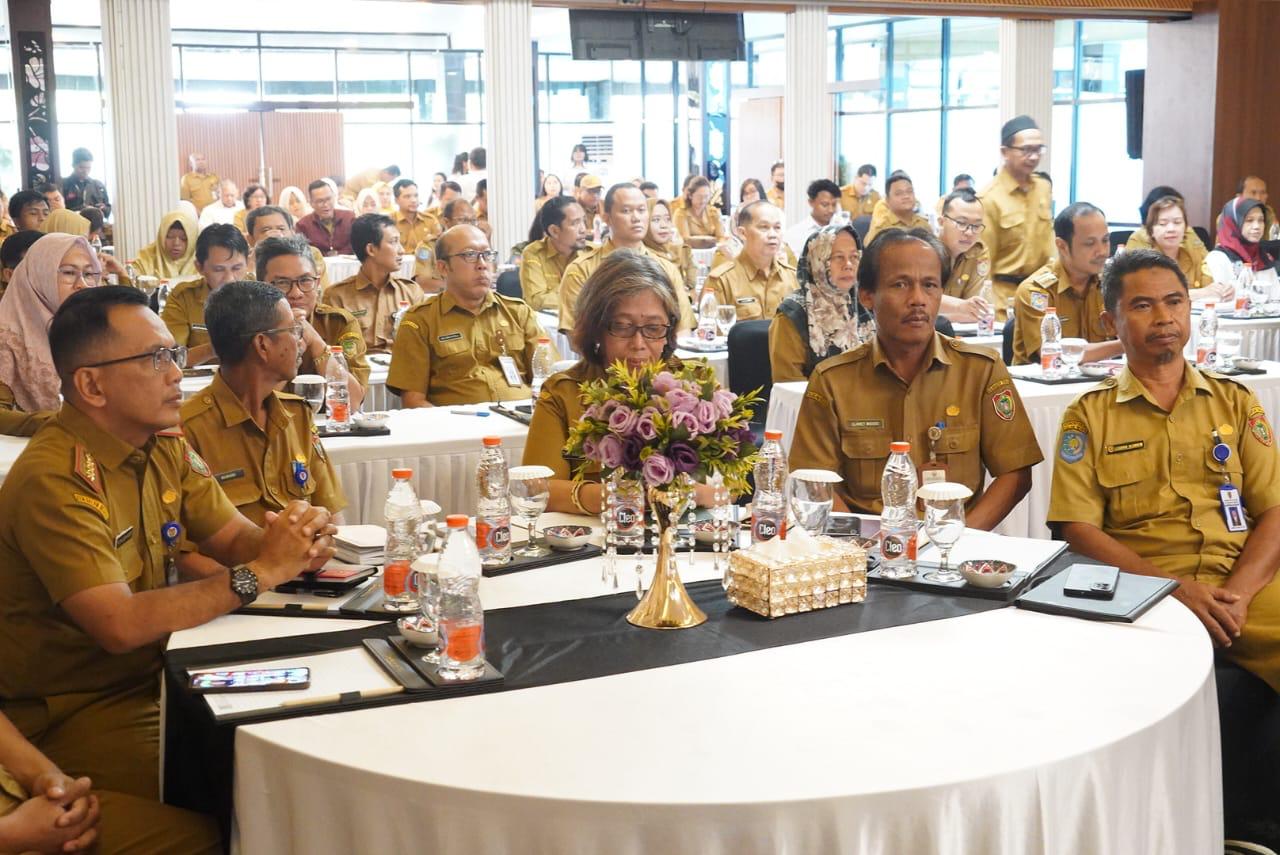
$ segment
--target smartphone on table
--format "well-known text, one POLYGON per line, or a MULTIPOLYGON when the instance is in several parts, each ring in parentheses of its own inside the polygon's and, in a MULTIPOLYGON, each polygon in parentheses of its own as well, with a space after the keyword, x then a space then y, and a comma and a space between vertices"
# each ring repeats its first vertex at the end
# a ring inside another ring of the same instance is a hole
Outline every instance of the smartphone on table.
POLYGON ((222 669, 190 672, 189 689, 196 693, 211 693, 305 689, 310 686, 310 669, 306 667, 264 669, 222 669))

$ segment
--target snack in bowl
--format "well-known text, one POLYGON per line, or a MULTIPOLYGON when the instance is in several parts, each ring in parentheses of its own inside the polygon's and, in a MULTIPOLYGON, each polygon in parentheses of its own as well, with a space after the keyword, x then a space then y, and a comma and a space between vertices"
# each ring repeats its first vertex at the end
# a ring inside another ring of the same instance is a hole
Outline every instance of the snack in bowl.
POLYGON ((1260 366, 1261 360, 1245 357, 1237 357, 1232 360, 1232 364, 1235 368, 1250 371, 1257 370, 1260 366))
POLYGON ((592 527, 581 525, 560 525, 545 528, 542 532, 547 544, 553 549, 564 551, 576 550, 587 544, 592 536, 593 531, 592 527))
POLYGON ((435 647, 438 643, 438 637, 435 628, 430 621, 420 615, 414 615, 401 618, 397 620, 397 628, 401 636, 411 645, 418 647, 435 647))
POLYGON ((357 412, 352 415, 353 420, 357 427, 365 429, 378 429, 386 426, 389 420, 389 413, 385 412, 357 412))
POLYGON ((731 553, 726 594, 730 602, 768 618, 863 601, 866 595, 866 552, 861 546, 823 536, 811 538, 802 528, 789 529, 786 539, 777 538, 731 553))
POLYGON ((972 559, 963 562, 959 565, 958 569, 968 584, 983 588, 998 588, 1005 584, 1016 570, 1016 566, 1008 562, 992 559, 972 559))
MULTIPOLYGON (((716 521, 708 519, 696 521, 692 526, 693 536, 697 542, 705 544, 714 544, 716 536, 716 521)), ((729 539, 730 543, 736 543, 739 527, 737 522, 727 521, 729 539)))

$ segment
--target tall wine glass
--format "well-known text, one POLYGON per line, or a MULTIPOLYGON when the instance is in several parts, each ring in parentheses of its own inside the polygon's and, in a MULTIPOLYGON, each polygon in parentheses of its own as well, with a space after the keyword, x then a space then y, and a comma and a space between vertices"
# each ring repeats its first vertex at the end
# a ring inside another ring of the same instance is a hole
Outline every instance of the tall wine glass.
POLYGON ((1066 377, 1080 377, 1081 373, 1079 366, 1083 358, 1088 342, 1082 338, 1063 338, 1061 342, 1061 357, 1064 364, 1067 368, 1066 377))
POLYGON ((295 377, 293 381, 293 386, 295 393, 306 400, 313 410, 313 414, 318 415, 324 404, 326 382, 324 376, 313 374, 302 374, 295 377))
POLYGON ((549 500, 549 479, 554 473, 550 468, 543 466, 519 466, 511 469, 509 473, 509 492, 513 509, 517 515, 524 519, 528 534, 526 546, 514 552, 514 557, 537 558, 551 553, 548 547, 538 545, 536 524, 539 517, 545 510, 549 500))
POLYGON ((959 581, 964 577, 949 564, 950 551, 965 531, 965 501, 972 495, 972 491, 964 485, 947 482, 923 485, 917 492, 917 496, 923 501, 925 514, 924 529, 929 538, 938 548, 942 556, 939 568, 924 575, 925 580, 942 583, 951 583, 959 581))
POLYGON ((827 470, 811 469, 800 469, 792 472, 788 479, 788 495, 791 512, 794 516, 797 524, 811 536, 824 534, 833 504, 833 485, 841 479, 836 473, 827 470))
POLYGON ((722 337, 726 337, 736 322, 736 307, 732 305, 721 304, 717 306, 716 321, 719 333, 722 337))

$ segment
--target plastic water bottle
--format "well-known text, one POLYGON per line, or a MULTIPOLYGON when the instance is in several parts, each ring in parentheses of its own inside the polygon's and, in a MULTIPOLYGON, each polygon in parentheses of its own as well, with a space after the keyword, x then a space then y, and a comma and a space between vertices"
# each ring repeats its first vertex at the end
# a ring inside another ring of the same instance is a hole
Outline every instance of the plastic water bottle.
POLYGON ((977 334, 981 336, 991 336, 994 332, 996 313, 996 300, 991 280, 985 279, 978 296, 987 303, 988 307, 978 318, 977 325, 977 334))
POLYGON ((400 300, 397 304, 397 310, 393 315, 393 323, 392 338, 397 333, 402 320, 410 306, 410 302, 406 300, 400 300))
POLYGON ((754 467, 755 491, 752 504, 752 521, 751 536, 754 544, 786 536, 787 507, 786 483, 788 475, 788 464, 786 454, 781 444, 782 432, 775 430, 765 430, 765 440, 760 451, 760 459, 754 467))
POLYGON ((709 288, 704 291, 699 303, 698 314, 698 323, 696 334, 698 339, 710 342, 716 338, 717 328, 718 301, 713 291, 709 288))
POLYGON ((551 356, 550 339, 545 336, 539 339, 532 358, 531 371, 531 381, 532 398, 536 401, 539 397, 544 381, 550 376, 552 363, 551 356))
POLYGON ((891 442, 890 456, 882 474, 882 509, 880 521, 881 554, 880 575, 889 578, 908 578, 916 574, 917 523, 916 504, 917 477, 915 466, 909 455, 910 442, 891 442))
POLYGON ((1205 303, 1198 326, 1196 341, 1196 364, 1203 367, 1212 367, 1216 359, 1216 343, 1218 324, 1216 313, 1216 304, 1213 300, 1205 303))
POLYGON ((451 680, 471 680, 480 677, 485 671, 484 614, 479 594, 479 582, 481 575, 481 557, 466 531, 468 519, 466 515, 451 515, 446 518, 448 528, 447 537, 438 565, 439 588, 438 623, 440 657, 438 672, 441 677, 451 680))
POLYGON ((511 562, 510 504, 507 464, 502 452, 500 437, 483 437, 483 450, 477 471, 478 501, 475 529, 475 543, 482 563, 486 565, 501 565, 511 562))
POLYGON ((1056 379, 1061 376, 1062 368, 1061 347, 1062 329, 1055 307, 1050 306, 1045 309, 1044 316, 1041 322, 1041 340, 1040 355, 1042 376, 1048 379, 1056 379))
POLYGON ((328 430, 332 432, 348 432, 351 428, 351 416, 349 403, 348 374, 342 346, 330 346, 329 351, 330 355, 325 368, 326 388, 326 399, 328 415, 328 430))
POLYGON ((409 584, 411 566, 421 553, 419 531, 422 521, 421 505, 412 484, 413 469, 397 468, 390 471, 394 480, 384 506, 386 526, 383 578, 384 603, 388 610, 399 612, 412 612, 420 609, 416 593, 409 584))

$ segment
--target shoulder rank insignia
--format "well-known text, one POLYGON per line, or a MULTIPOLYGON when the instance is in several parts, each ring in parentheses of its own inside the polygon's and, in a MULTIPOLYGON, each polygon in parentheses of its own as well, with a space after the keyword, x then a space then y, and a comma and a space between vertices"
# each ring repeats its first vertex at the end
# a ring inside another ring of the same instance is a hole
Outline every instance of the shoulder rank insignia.
POLYGON ((74 473, 92 490, 101 496, 103 492, 100 468, 96 460, 84 445, 77 444, 75 448, 74 473))

